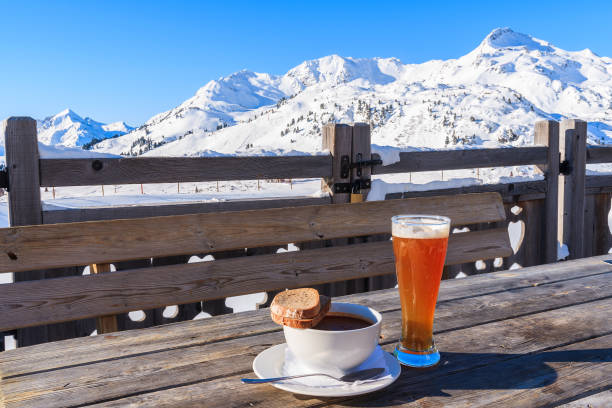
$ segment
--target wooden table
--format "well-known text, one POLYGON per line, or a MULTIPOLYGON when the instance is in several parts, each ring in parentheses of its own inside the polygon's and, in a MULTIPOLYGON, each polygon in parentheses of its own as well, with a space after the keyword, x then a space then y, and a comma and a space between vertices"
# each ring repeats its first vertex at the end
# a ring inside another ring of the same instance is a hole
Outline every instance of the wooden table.
MULTIPOLYGON (((251 365, 253 358, 264 349, 284 341, 282 332, 269 318, 267 310, 262 310, 111 334, 44 344, 0 353, 0 406, 12 407, 103 406, 205 406, 236 407, 368 406, 437 406, 447 404, 455 406, 548 406, 568 403, 571 407, 612 405, 612 265, 602 262, 611 255, 446 281, 442 283, 436 314, 436 340, 442 353, 442 362, 434 369, 424 370, 404 369, 397 382, 383 391, 355 398, 324 400, 295 395, 278 390, 269 385, 243 385, 240 377, 252 376, 251 365)), ((370 305, 383 313, 382 346, 391 351, 399 336, 400 312, 396 290, 383 290, 338 299, 370 305)))

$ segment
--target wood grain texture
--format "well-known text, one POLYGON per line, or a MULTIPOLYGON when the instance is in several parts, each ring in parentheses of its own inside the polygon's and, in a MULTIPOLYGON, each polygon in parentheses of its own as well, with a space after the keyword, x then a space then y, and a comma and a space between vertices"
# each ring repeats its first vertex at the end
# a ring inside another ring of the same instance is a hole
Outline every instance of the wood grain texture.
POLYGON ((585 397, 574 400, 565 404, 558 406, 561 408, 600 408, 609 407, 612 403, 612 389, 608 389, 608 390, 589 395, 585 397))
MULTIPOLYGON (((167 349, 182 349, 194 346, 210 344, 279 331, 279 327, 270 321, 267 311, 260 310, 235 314, 215 316, 204 320, 187 321, 148 328, 143 330, 119 332, 108 335, 72 339, 6 351, 0 354, 0 372, 5 378, 66 367, 127 357, 137 354, 161 352, 167 349)), ((545 310, 554 301, 553 306, 566 305, 606 297, 600 285, 584 284, 584 279, 607 277, 612 270, 612 265, 601 261, 611 257, 607 255, 558 263, 553 266, 544 265, 511 271, 504 271, 474 276, 464 279, 443 280, 438 298, 437 317, 437 331, 462 326, 473 310, 488 310, 484 305, 498 304, 505 314, 507 302, 521 298, 525 307, 519 310, 521 314, 545 310), (454 302, 469 297, 480 297, 461 309, 463 316, 459 321, 453 318, 459 309, 454 307, 454 302), (534 288, 538 288, 540 295, 526 296, 524 291, 530 291, 534 288), (453 326, 438 326, 446 321, 452 322, 453 326), (554 288, 555 296, 550 296, 549 288, 554 288), (575 290, 576 285, 582 285, 583 290, 575 290), (446 315, 449 320, 439 319, 446 315), (448 310, 448 314, 442 314, 443 310, 448 310)), ((399 302, 397 289, 389 289, 362 294, 339 297, 336 301, 366 304, 383 313, 397 311, 399 302)), ((495 321, 499 319, 496 310, 477 322, 495 321)))
POLYGON ((586 163, 592 164, 597 163, 612 163, 612 147, 596 146, 587 146, 586 153, 586 163))
POLYGON ((445 265, 453 265, 490 259, 510 256, 512 251, 507 228, 498 228, 462 233, 452 234, 449 238, 449 245, 445 265))
POLYGON ((12 117, 3 121, 0 131, 3 135, 5 141, 6 161, 10 176, 10 182, 8 199, 9 213, 9 222, 11 226, 42 224, 41 202, 40 198, 39 161, 36 121, 28 117, 12 117))
MULTIPOLYGON (((606 335, 605 314, 612 310, 609 298, 540 312, 523 314, 501 302, 490 304, 504 318, 463 328, 453 325, 452 313, 442 319, 442 328, 437 330, 436 338, 443 355, 443 363, 434 370, 405 371, 396 384, 383 393, 342 400, 346 404, 373 404, 386 406, 400 396, 417 392, 419 397, 402 402, 441 397, 438 391, 445 389, 460 401, 467 394, 492 394, 495 401, 502 394, 491 390, 506 390, 523 398, 533 398, 540 391, 537 386, 521 387, 540 373, 555 382, 547 365, 562 362, 576 364, 576 369, 595 369, 595 376, 581 383, 574 377, 566 384, 582 385, 575 393, 610 383, 603 374, 610 368, 604 364, 609 355, 610 338, 606 335), (576 350, 580 353, 550 353, 569 342, 573 344, 559 351, 576 350), (546 327, 546 333, 538 333, 541 327, 546 327), (498 375, 508 375, 502 381, 498 375), (524 370, 514 371, 522 365, 524 370)), ((9 405, 54 407, 60 404, 81 404, 103 401, 110 406, 133 404, 137 406, 182 406, 203 404, 207 406, 248 406, 258 401, 266 406, 317 406, 322 400, 297 398, 289 393, 281 393, 270 386, 245 387, 238 380, 248 374, 252 358, 271 344, 282 342, 282 333, 276 332, 176 350, 169 350, 153 355, 139 355, 124 359, 98 362, 88 365, 6 379, 4 383, 9 405)), ((389 351, 394 345, 400 328, 398 310, 383 315, 383 347, 389 351)), ((463 303, 470 299, 459 299, 452 305, 453 309, 466 310, 473 305, 463 303)), ((520 304, 520 298, 531 298, 528 293, 516 293, 512 304, 520 304)), ((468 309, 476 323, 479 314, 475 309, 468 309)), ((552 394, 556 401, 568 396, 552 394)), ((541 292, 543 288, 533 287, 534 292, 541 292)))
POLYGON ((558 214, 559 188, 559 125, 557 121, 548 120, 535 122, 535 131, 534 142, 548 147, 547 154, 547 164, 539 167, 545 176, 547 191, 545 201, 546 213, 544 223, 544 237, 545 263, 557 262, 558 232, 558 223, 557 218, 558 214))
POLYGON ((329 177, 331 167, 331 157, 324 155, 319 156, 272 156, 250 157, 150 157, 121 158, 71 159, 40 159, 40 186, 71 186, 158 183, 193 182, 287 178, 308 178, 329 177), (100 170, 94 170, 93 161, 101 162, 102 166, 100 170))
POLYGON ((517 201, 516 205, 521 209, 520 213, 515 217, 510 208, 506 211, 513 216, 509 216, 512 222, 523 222, 523 238, 517 252, 512 256, 507 259, 506 268, 515 263, 524 267, 545 263, 546 245, 548 237, 546 235, 546 221, 548 215, 546 211, 546 203, 542 200, 517 201))
POLYGON ((607 254, 612 248, 612 234, 610 231, 608 224, 608 216, 612 208, 612 196, 609 192, 608 194, 601 194, 594 196, 593 229, 593 242, 592 255, 596 255, 607 254))
POLYGON ((547 146, 532 146, 525 147, 482 149, 448 150, 434 151, 404 152, 400 153, 400 162, 385 166, 375 166, 371 174, 382 174, 427 171, 481 168, 536 164, 547 164, 547 146))
MULTIPOLYGON (((394 255, 390 241, 370 243, 261 256, 233 258, 211 262, 171 265, 122 271, 96 276, 83 276, 0 286, 0 329, 10 329, 127 312, 136 310, 215 299, 264 291, 281 290, 286 288, 307 287, 319 284, 395 273, 394 255)), ((449 264, 506 256, 512 252, 506 229, 496 229, 457 234, 450 236, 447 258, 449 264)), ((116 330, 116 320, 111 321, 111 317, 102 317, 101 334, 116 330)))
MULTIPOLYGON (((549 349, 542 349, 532 354, 512 354, 504 350, 493 353, 500 356, 502 360, 479 368, 466 371, 461 370, 446 376, 433 377, 426 383, 415 377, 412 381, 402 379, 391 389, 375 400, 382 406, 395 405, 406 407, 439 406, 450 400, 453 406, 486 407, 494 406, 515 407, 542 407, 553 406, 583 393, 598 392, 611 386, 612 366, 609 362, 612 357, 612 335, 603 335, 598 337, 549 349)), ((462 351, 449 353, 447 359, 477 358, 483 355, 462 351)), ((348 403, 338 404, 346 407, 362 406, 369 398, 362 397, 348 403)), ((325 406, 338 406, 333 403, 325 406)), ((482 334, 486 336, 493 333, 482 334)))
POLYGON ((238 211, 271 208, 294 207, 310 205, 319 205, 330 204, 332 199, 328 196, 322 197, 302 197, 270 198, 235 200, 204 203, 180 203, 153 205, 116 206, 84 208, 68 208, 46 203, 43 208, 43 224, 51 224, 73 222, 94 221, 120 219, 192 214, 217 212, 238 211))
POLYGON ((561 121, 560 130, 560 153, 561 161, 568 161, 571 171, 569 175, 560 175, 561 180, 559 186, 559 201, 558 224, 559 236, 569 248, 569 259, 576 259, 584 256, 583 234, 584 228, 586 153, 587 123, 583 121, 574 119, 569 119, 561 121))
POLYGON ((323 126, 322 150, 330 152, 332 159, 332 174, 322 180, 322 189, 330 193, 332 197, 332 203, 336 204, 349 202, 350 194, 346 193, 335 193, 333 185, 337 183, 349 183, 351 178, 350 170, 345 177, 342 177, 341 166, 341 162, 342 156, 348 156, 350 161, 352 150, 352 127, 344 124, 327 124, 323 126))
POLYGON ((390 216, 403 213, 430 213, 448 216, 454 225, 499 221, 506 218, 500 196, 494 193, 486 193, 449 197, 434 197, 334 205, 311 206, 218 213, 60 224, 0 229, 0 271, 25 271, 43 267, 47 268, 168 256, 286 244, 292 242, 312 241, 384 233, 390 233, 390 216))
MULTIPOLYGON (((322 150, 331 152, 332 160, 332 176, 321 181, 321 190, 329 193, 333 204, 339 204, 350 203, 351 194, 346 192, 335 192, 336 185, 342 183, 350 183, 351 179, 351 172, 347 170, 346 174, 342 174, 342 158, 345 157, 350 162, 352 150, 353 127, 345 124, 338 124, 328 123, 323 126, 322 150)), ((347 294, 347 282, 335 282, 327 284, 322 287, 318 288, 323 293, 329 296, 335 296, 347 294)), ((308 243, 305 245, 311 247, 319 245, 324 246, 329 245, 336 246, 345 245, 350 241, 345 238, 336 238, 328 240, 308 243)))
MULTIPOLYGON (((26 117, 14 117, 3 121, 0 132, 4 136, 7 168, 9 172, 10 184, 8 197, 9 219, 9 225, 14 226, 33 225, 42 224, 42 217, 39 172, 39 158, 36 120, 26 117)), ((19 346, 26 346, 43 342, 78 336, 81 330, 75 323, 40 327, 30 329, 17 330, 16 339, 19 346)), ((64 276, 72 274, 77 271, 65 269, 52 271, 34 270, 14 276, 15 281, 26 281, 64 276)))
POLYGON ((533 181, 498 184, 488 184, 449 188, 421 191, 412 191, 400 193, 391 193, 386 195, 386 199, 410 198, 445 195, 467 194, 474 193, 495 192, 501 195, 505 203, 535 199, 540 199, 545 198, 546 188, 546 181, 533 181))
POLYGON ((587 175, 585 185, 586 183, 586 195, 595 194, 608 193, 612 192, 612 176, 608 175, 587 175))
MULTIPOLYGON (((356 162, 360 153, 362 161, 370 160, 372 155, 371 152, 371 140, 370 125, 366 123, 354 123, 352 126, 352 163, 356 162)), ((371 167, 367 167, 362 167, 360 171, 361 175, 358 175, 358 169, 354 168, 352 171, 351 183, 360 180, 371 180, 371 167)), ((363 189, 358 192, 362 195, 362 199, 365 200, 370 189, 363 189)))
MULTIPOLYGON (((112 315, 106 315, 104 316, 100 316, 96 318, 96 328, 98 334, 104 334, 118 331, 117 317, 112 315)), ((107 263, 105 264, 94 264, 90 265, 90 273, 92 274, 111 273, 111 265, 107 263)))
MULTIPOLYGON (((211 406, 238 407, 259 405, 273 408, 294 407, 427 407, 450 406, 487 407, 493 406, 516 407, 538 407, 553 406, 582 392, 588 393, 597 392, 609 387, 610 365, 605 363, 610 356, 610 336, 604 336, 571 345, 582 348, 576 350, 562 347, 545 350, 538 348, 535 354, 511 355, 512 348, 489 353, 478 347, 471 348, 474 352, 448 352, 443 363, 463 362, 471 358, 464 366, 453 364, 455 371, 449 373, 445 367, 433 369, 438 376, 412 374, 406 371, 394 385, 382 392, 354 398, 323 399, 303 397, 278 391, 270 386, 246 389, 239 381, 246 373, 220 379, 209 379, 206 373, 202 373, 203 380, 170 388, 165 390, 161 387, 150 392, 119 399, 111 399, 92 407, 140 407, 159 406, 170 407, 211 406), (579 359, 579 361, 549 361, 565 357, 579 359), (482 358, 483 367, 475 368, 475 358, 482 358), (592 377, 584 373, 590 372, 592 377)), ((512 336, 510 332, 498 330, 483 331, 480 336, 505 335, 512 336)), ((223 369, 222 362, 206 364, 213 369, 223 369)), ((471 333, 465 335, 473 342, 477 344, 479 336, 471 333)), ((466 346, 462 340, 459 345, 466 346)))
MULTIPOLYGON (((169 323, 194 319, 199 313, 203 311, 202 302, 198 301, 193 303, 177 305, 177 309, 176 314, 173 315, 169 313, 164 314, 165 308, 158 308, 151 311, 154 317, 152 325, 168 324, 169 323)), ((181 256, 160 258, 153 258, 151 265, 153 267, 188 263, 191 256, 189 255, 185 255, 181 256)), ((220 306, 225 308, 225 298, 217 302, 221 305, 220 306)), ((231 313, 231 309, 227 311, 223 310, 219 312, 231 313)), ((211 314, 220 314, 220 313, 215 310, 216 313, 207 312, 211 314)), ((207 306, 211 305, 211 302, 207 302, 207 306)))

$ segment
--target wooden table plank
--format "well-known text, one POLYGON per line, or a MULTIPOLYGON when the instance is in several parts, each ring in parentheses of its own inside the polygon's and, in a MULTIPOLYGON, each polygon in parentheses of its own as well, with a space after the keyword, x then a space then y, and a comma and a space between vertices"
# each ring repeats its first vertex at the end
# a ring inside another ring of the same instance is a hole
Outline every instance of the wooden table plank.
MULTIPOLYGON (((552 406, 581 392, 596 392, 611 386, 612 370, 612 334, 533 354, 520 355, 514 359, 489 365, 473 370, 465 371, 448 376, 437 376, 427 383, 421 382, 412 386, 403 386, 401 382, 386 393, 379 393, 376 398, 378 404, 385 406, 401 405, 406 407, 417 406, 438 406, 446 403, 455 406, 485 407, 494 406, 523 406, 527 407, 552 406)), ((349 403, 342 403, 343 407, 360 407, 369 400, 363 397, 349 403)), ((475 354, 471 358, 478 358, 475 354)))
POLYGON ((608 390, 587 396, 567 403, 560 406, 560 408, 602 408, 607 407, 611 405, 612 397, 612 390, 608 388, 608 390))
MULTIPOLYGON (((110 359, 125 357, 130 355, 209 344, 227 339, 252 336, 258 334, 279 331, 279 327, 269 320, 267 311, 254 311, 230 315, 217 316, 209 319, 176 323, 144 329, 120 332, 109 335, 74 339, 32 346, 25 349, 17 349, 0 353, 0 371, 5 377, 110 359), (32 360, 31 355, 37 355, 36 359, 32 360)), ((607 255, 556 264, 552 267, 545 265, 513 271, 506 271, 480 275, 462 279, 442 281, 438 305, 458 299, 483 295, 495 295, 504 291, 528 288, 537 285, 549 285, 588 276, 597 275, 612 271, 612 266, 601 261, 612 257, 607 255)), ((396 289, 380 291, 341 297, 336 300, 370 305, 381 312, 398 310, 399 299, 396 289)), ((439 317, 442 310, 440 306, 436 311, 439 317)))
MULTIPOLYGON (((418 399, 417 403, 425 402, 424 406, 438 406, 444 401, 436 400, 429 404, 422 400, 441 391, 457 393, 458 397, 470 396, 470 392, 480 395, 490 393, 489 389, 470 389, 479 385, 470 380, 473 371, 483 378, 496 375, 496 382, 487 385, 503 388, 503 383, 513 381, 517 389, 508 388, 507 392, 521 393, 519 381, 505 378, 509 369, 518 371, 537 362, 539 370, 530 374, 539 375, 546 374, 550 380, 550 370, 544 363, 548 364, 546 352, 554 352, 564 342, 587 342, 594 337, 594 343, 578 345, 578 349, 587 350, 582 359, 610 358, 610 350, 603 352, 599 349, 609 347, 612 342, 612 336, 604 334, 609 331, 605 314, 612 310, 612 300, 599 301, 472 327, 438 335, 437 341, 442 353, 441 365, 431 371, 404 369, 398 381, 387 390, 360 398, 324 399, 297 396, 277 390, 268 385, 254 387, 241 384, 239 380, 245 374, 240 374, 225 378, 205 380, 182 386, 102 403, 98 406, 116 407, 128 405, 134 407, 161 406, 222 406, 229 407, 262 406, 274 408, 322 406, 342 402, 342 406, 395 406, 418 399), (594 309, 603 307, 602 313, 591 316, 594 309), (532 358, 533 353, 544 353, 540 360, 532 358), (520 360, 514 366, 512 360, 520 360), (463 381, 465 389, 460 388, 463 381), (594 350, 588 350, 592 345, 594 350), (542 327, 547 329, 544 333, 542 327)), ((602 367, 598 365, 588 366, 595 374, 609 370, 609 364, 602 367)), ((610 384, 610 379, 600 374, 593 385, 600 388, 602 382, 610 384)), ((383 347, 390 352, 394 345, 389 344, 383 347)), ((521 379, 526 383, 530 380, 528 376, 521 379)), ((573 370, 568 374, 575 375, 573 370)))
MULTIPOLYGON (((7 401, 11 402, 17 397, 20 406, 33 405, 55 406, 57 394, 61 394, 60 406, 65 403, 81 404, 91 402, 90 398, 105 399, 141 392, 145 389, 152 390, 231 375, 237 372, 250 373, 252 358, 258 353, 271 345, 284 342, 280 331, 173 350, 165 350, 158 353, 145 353, 132 357, 50 371, 5 379, 4 386, 7 401)), ((562 281, 552 284, 533 285, 503 292, 440 302, 436 315, 436 334, 446 334, 465 327, 474 327, 516 316, 528 316, 535 312, 587 302, 584 311, 591 310, 593 299, 604 299, 612 297, 612 272, 583 278, 562 281)), ((392 347, 400 333, 400 311, 396 309, 384 313, 382 343, 392 347)), ((549 333, 550 340, 559 341, 559 336, 555 337, 549 333)), ((579 330, 577 335, 584 335, 587 331, 579 330)), ((542 326, 531 323, 530 327, 542 326)), ((597 329, 603 324, 595 324, 597 329)))

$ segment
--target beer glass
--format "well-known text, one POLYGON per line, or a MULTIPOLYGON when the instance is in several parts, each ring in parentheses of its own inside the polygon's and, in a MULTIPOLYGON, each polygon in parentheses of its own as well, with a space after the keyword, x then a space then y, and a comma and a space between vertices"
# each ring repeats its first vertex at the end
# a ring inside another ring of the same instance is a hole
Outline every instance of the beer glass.
POLYGON ((420 215, 397 215, 392 218, 392 230, 397 279, 402 313, 402 331, 400 341, 395 349, 394 354, 401 364, 413 367, 427 367, 439 363, 440 356, 433 339, 433 321, 436 302, 446 255, 450 224, 450 219, 442 216, 420 215))

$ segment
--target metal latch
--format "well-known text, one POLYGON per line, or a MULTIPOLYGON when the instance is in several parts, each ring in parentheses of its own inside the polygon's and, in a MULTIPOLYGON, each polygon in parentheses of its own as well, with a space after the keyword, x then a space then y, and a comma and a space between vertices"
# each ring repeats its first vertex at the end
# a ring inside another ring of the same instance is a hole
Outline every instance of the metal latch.
POLYGON ((362 190, 371 188, 371 179, 361 179, 363 173, 362 169, 369 166, 380 165, 382 164, 382 160, 378 159, 363 160, 363 154, 359 152, 356 156, 356 161, 351 164, 350 156, 346 155, 341 156, 341 163, 340 176, 343 180, 349 178, 351 169, 356 168, 356 175, 357 179, 352 182, 340 183, 334 183, 333 189, 335 194, 346 193, 351 193, 355 194, 362 190))
POLYGON ((0 188, 5 188, 8 192, 9 188, 9 181, 8 168, 5 167, 0 170, 0 188))
POLYGON ((567 160, 565 160, 559 164, 559 173, 565 175, 570 175, 572 171, 572 168, 570 164, 567 160))
POLYGON ((363 156, 361 152, 356 155, 356 161, 352 163, 350 161, 350 156, 346 155, 341 156, 341 178, 349 178, 350 169, 357 168, 356 177, 362 177, 362 167, 371 167, 377 165, 382 165, 383 163, 381 159, 377 159, 363 160, 363 156))
POLYGON ((375 165, 382 165, 383 163, 381 159, 377 159, 363 160, 363 156, 361 152, 356 155, 356 162, 355 162, 351 164, 351 168, 355 168, 357 169, 356 173, 357 177, 361 177, 362 175, 362 168, 365 167, 372 167, 375 165))

